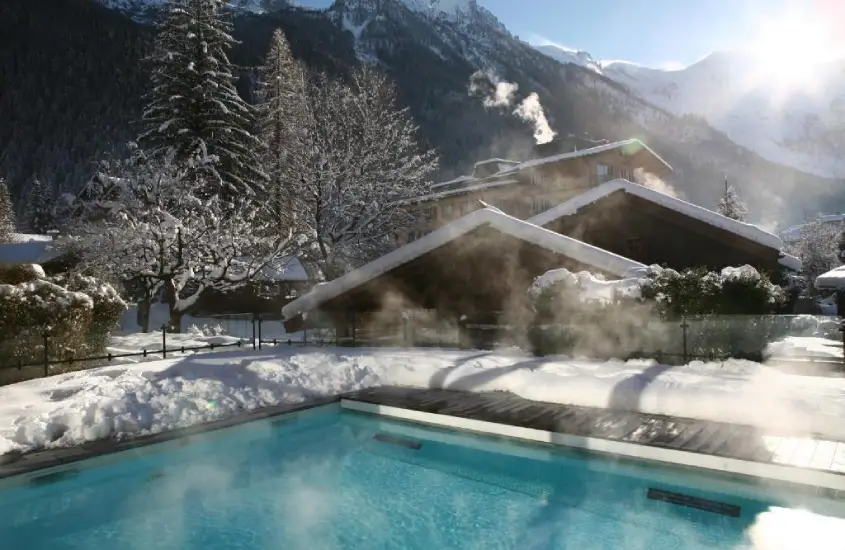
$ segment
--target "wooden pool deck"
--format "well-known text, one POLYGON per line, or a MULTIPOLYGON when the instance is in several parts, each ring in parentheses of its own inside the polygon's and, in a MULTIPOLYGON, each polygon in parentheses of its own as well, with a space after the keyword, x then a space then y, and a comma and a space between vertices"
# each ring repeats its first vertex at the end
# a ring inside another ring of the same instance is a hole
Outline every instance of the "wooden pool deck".
POLYGON ((530 440, 580 448, 637 458, 801 484, 836 491, 837 496, 845 496, 845 462, 845 442, 834 441, 805 434, 783 434, 771 433, 749 426, 639 413, 530 401, 505 392, 477 393, 444 390, 379 387, 344 395, 340 403, 345 408, 402 419, 530 440))

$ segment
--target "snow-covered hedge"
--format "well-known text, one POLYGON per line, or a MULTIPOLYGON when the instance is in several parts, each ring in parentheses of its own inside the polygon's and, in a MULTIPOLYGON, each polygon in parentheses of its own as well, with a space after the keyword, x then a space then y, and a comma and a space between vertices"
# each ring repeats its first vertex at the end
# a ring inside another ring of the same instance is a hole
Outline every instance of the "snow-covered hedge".
POLYGON ((768 277, 750 266, 746 265, 741 267, 728 267, 719 272, 711 272, 704 269, 688 269, 680 272, 655 266, 651 268, 641 282, 642 298, 656 301, 660 314, 666 318, 678 318, 682 316, 724 314, 762 315, 774 313, 786 297, 783 289, 771 283, 768 277))
POLYGON ((558 353, 624 357, 639 355, 657 355, 760 358, 766 346, 782 324, 772 315, 785 297, 784 291, 750 266, 728 267, 717 273, 699 269, 691 269, 680 272, 654 267, 630 271, 624 279, 608 281, 586 272, 572 273, 564 269, 551 271, 538 278, 528 292, 536 318, 529 332, 529 339, 539 355, 558 353), (686 351, 681 321, 687 324, 686 351))
POLYGON ((624 357, 644 351, 666 349, 670 337, 654 311, 654 305, 640 299, 640 289, 643 273, 630 273, 626 279, 608 281, 587 272, 574 273, 564 269, 551 271, 536 279, 529 291, 529 298, 535 316, 528 333, 528 339, 536 355, 562 354, 607 357, 624 357))
POLYGON ((1 274, 0 291, 0 367, 39 362, 44 358, 44 335, 48 334, 48 354, 51 359, 80 358, 103 353, 110 333, 117 326, 125 304, 111 286, 87 277, 76 277, 48 280, 38 265, 5 271, 1 274))

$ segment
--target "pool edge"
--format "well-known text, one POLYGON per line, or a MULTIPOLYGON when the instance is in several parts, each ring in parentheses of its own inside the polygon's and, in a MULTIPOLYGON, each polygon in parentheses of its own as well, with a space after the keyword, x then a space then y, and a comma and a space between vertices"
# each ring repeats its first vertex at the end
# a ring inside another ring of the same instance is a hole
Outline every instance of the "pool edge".
POLYGON ((240 425, 335 404, 339 404, 340 395, 306 401, 302 403, 271 406, 245 411, 236 415, 213 421, 156 433, 125 437, 120 439, 110 438, 91 441, 76 446, 37 450, 21 454, 9 462, 0 463, 0 481, 35 473, 44 474, 62 469, 83 461, 109 456, 136 449, 171 442, 182 439, 189 441, 191 436, 197 436, 240 425))
POLYGON ((834 473, 777 464, 755 462, 737 459, 585 436, 581 436, 472 419, 366 402, 342 397, 340 401, 341 409, 424 424, 563 447, 579 449, 604 454, 698 469, 794 484, 833 491, 845 491, 845 476, 834 473))

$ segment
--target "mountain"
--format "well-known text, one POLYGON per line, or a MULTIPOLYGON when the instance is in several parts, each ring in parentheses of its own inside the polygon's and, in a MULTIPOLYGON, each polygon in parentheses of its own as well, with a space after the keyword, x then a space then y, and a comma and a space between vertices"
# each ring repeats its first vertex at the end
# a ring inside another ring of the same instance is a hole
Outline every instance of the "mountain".
POLYGON ((775 61, 763 63, 760 57, 740 52, 725 52, 713 53, 687 68, 671 71, 648 68, 625 62, 596 62, 587 52, 577 52, 554 45, 539 46, 538 50, 564 63, 574 63, 594 71, 624 85, 640 98, 675 115, 692 115, 701 117, 736 143, 757 153, 769 160, 825 177, 845 178, 845 159, 841 153, 845 147, 845 60, 820 63, 807 60, 802 64, 775 61))
MULTIPOLYGON (((468 172, 476 161, 492 157, 523 159, 534 155, 534 125, 511 114, 517 104, 536 93, 551 128, 560 135, 572 134, 614 140, 638 137, 655 149, 676 169, 669 183, 685 198, 708 207, 715 207, 727 175, 745 197, 755 221, 790 224, 804 218, 804 210, 817 211, 820 204, 845 208, 845 195, 832 192, 833 181, 778 164, 738 145, 700 116, 680 116, 643 98, 639 93, 600 72, 587 55, 571 54, 581 63, 560 63, 513 36, 501 22, 473 0, 337 0, 326 10, 307 9, 281 0, 240 0, 230 3, 236 10, 235 35, 241 43, 229 57, 243 69, 239 90, 250 100, 254 86, 254 67, 261 63, 273 30, 284 28, 295 56, 313 69, 342 76, 358 63, 375 63, 395 81, 400 98, 419 126, 421 142, 438 150, 443 181, 468 172), (471 78, 480 70, 516 87, 510 107, 489 107, 469 93, 471 78)), ((0 33, 11 38, 11 48, 0 49, 0 111, 11 114, 11 124, 0 126, 0 173, 9 178, 18 204, 26 200, 28 180, 34 175, 69 190, 81 186, 94 158, 116 151, 138 132, 131 122, 138 119, 146 78, 141 58, 150 45, 151 31, 147 23, 156 17, 157 0, 6 0, 0 6, 0 33), (45 108, 58 112, 46 117, 45 108)))

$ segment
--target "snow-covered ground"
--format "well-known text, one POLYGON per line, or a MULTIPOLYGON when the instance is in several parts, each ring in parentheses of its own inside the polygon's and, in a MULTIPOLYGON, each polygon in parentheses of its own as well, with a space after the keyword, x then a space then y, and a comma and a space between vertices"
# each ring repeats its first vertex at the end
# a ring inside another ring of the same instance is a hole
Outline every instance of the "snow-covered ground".
POLYGON ((650 361, 600 362, 562 358, 535 358, 516 351, 485 352, 421 349, 311 349, 281 347, 270 350, 210 354, 82 371, 0 387, 0 453, 50 446, 67 446, 111 436, 155 432, 207 422, 258 407, 301 401, 377 385, 448 388, 471 391, 508 391, 533 400, 622 409, 756 425, 776 431, 793 430, 845 438, 845 380, 792 376, 752 362, 695 363, 682 367, 665 367, 650 361))
POLYGON ((783 358, 790 358, 794 357, 807 358, 838 359, 843 359, 843 342, 826 338, 814 337, 791 337, 769 344, 767 351, 768 356, 783 358))

